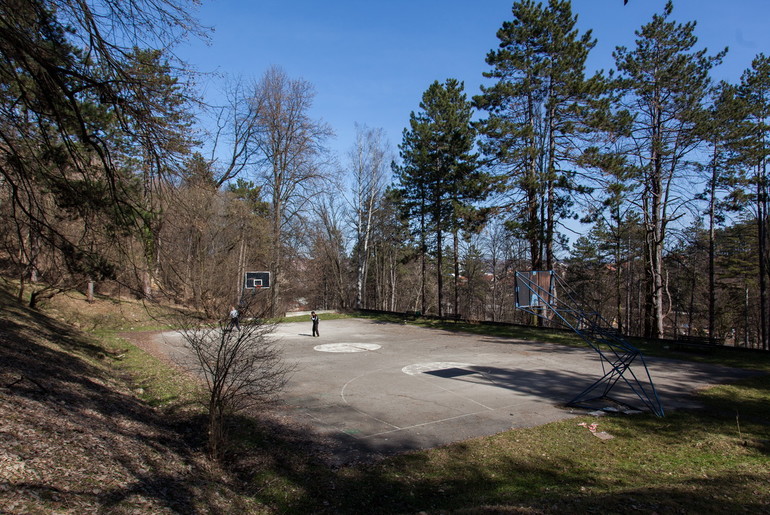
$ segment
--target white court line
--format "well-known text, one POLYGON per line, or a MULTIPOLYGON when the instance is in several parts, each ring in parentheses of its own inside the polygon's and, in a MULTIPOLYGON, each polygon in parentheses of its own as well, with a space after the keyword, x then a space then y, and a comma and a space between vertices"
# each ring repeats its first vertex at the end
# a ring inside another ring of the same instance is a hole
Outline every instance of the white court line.
MULTIPOLYGON (((379 422, 391 427, 395 428, 395 430, 400 430, 400 427, 378 418, 357 408, 348 402, 345 396, 345 390, 349 384, 358 379, 373 372, 366 372, 358 376, 351 379, 343 385, 340 391, 340 395, 344 403, 352 409, 359 413, 379 422)), ((374 372, 379 372, 383 370, 388 370, 388 368, 382 368, 384 369, 375 370, 374 372)))
MULTIPOLYGON (((397 432, 401 430, 408 430, 454 420, 486 413, 489 410, 481 410, 476 412, 468 413, 433 421, 421 423, 394 429, 389 431, 385 431, 368 435, 362 436, 361 439, 380 436, 397 432)), ((499 407, 497 410, 510 409, 521 404, 521 403, 499 407)), ((489 408, 490 410, 495 411, 495 409, 489 408)))
MULTIPOLYGON (((439 386, 435 386, 445 392, 451 394, 464 400, 475 404, 490 411, 494 411, 495 409, 473 399, 461 395, 455 391, 439 386)), ((429 381, 428 379, 422 378, 418 376, 414 376, 419 380, 429 384, 433 385, 433 381, 429 381)))
POLYGON ((315 346, 314 350, 321 352, 342 353, 363 352, 379 350, 381 346, 377 344, 363 343, 333 343, 331 344, 323 344, 315 346))
MULTIPOLYGON (((373 371, 363 373, 349 380, 341 387, 340 396, 343 401, 346 405, 360 414, 393 428, 391 431, 387 431, 365 436, 368 437, 391 433, 397 431, 424 426, 432 424, 475 415, 489 411, 506 408, 509 407, 493 408, 485 405, 473 399, 461 395, 454 391, 438 386, 424 378, 418 376, 422 374, 416 374, 409 372, 404 372, 408 375, 415 377, 419 380, 436 387, 441 390, 454 396, 477 405, 485 409, 480 411, 459 415, 440 420, 422 423, 405 427, 401 427, 388 422, 372 415, 352 405, 346 398, 345 391, 348 386, 355 381, 369 374, 390 370, 390 368, 383 368, 373 371)), ((435 363, 429 364, 418 364, 411 366, 404 367, 402 371, 407 369, 414 370, 424 367, 428 367, 421 370, 439 370, 442 368, 432 368, 435 363)), ((450 364, 456 366, 473 366, 468 364, 450 363, 445 361, 445 365, 450 364)), ((479 372, 472 372, 482 375, 482 377, 487 377, 479 372)))
MULTIPOLYGON (((424 377, 425 372, 442 370, 448 368, 457 368, 466 370, 467 368, 476 365, 465 363, 442 362, 429 363, 417 364, 405 367, 401 371, 416 378, 437 388, 469 402, 479 405, 487 410, 493 411, 495 409, 475 400, 464 396, 452 390, 447 389, 424 377), (416 371, 419 373, 412 373, 416 371)), ((478 374, 485 378, 487 377, 482 373, 474 371, 468 371, 474 374, 478 374)), ((493 383, 495 381, 489 380, 493 383)))

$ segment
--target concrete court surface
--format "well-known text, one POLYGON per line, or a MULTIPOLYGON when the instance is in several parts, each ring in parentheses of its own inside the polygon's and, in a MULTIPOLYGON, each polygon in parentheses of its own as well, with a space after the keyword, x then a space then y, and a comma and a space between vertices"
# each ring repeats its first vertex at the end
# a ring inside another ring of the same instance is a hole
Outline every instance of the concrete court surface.
MULTIPOLYGON (((576 348, 504 338, 481 336, 361 319, 325 320, 321 319, 320 337, 312 338, 310 322, 280 324, 273 334, 283 349, 285 359, 297 367, 282 395, 284 415, 315 437, 331 443, 332 451, 340 461, 434 447, 470 438, 494 434, 514 428, 534 426, 586 413, 586 410, 565 408, 566 404, 603 374, 598 355, 588 347, 576 348)), ((659 397, 666 411, 697 406, 691 393, 700 387, 731 382, 753 373, 724 367, 648 357, 647 363, 659 397)), ((154 335, 156 347, 168 356, 179 358, 184 354, 179 333, 168 332, 154 335)), ((611 391, 612 396, 640 407, 642 402, 621 382, 611 391)), ((646 377, 642 368, 632 366, 638 378, 646 377)))

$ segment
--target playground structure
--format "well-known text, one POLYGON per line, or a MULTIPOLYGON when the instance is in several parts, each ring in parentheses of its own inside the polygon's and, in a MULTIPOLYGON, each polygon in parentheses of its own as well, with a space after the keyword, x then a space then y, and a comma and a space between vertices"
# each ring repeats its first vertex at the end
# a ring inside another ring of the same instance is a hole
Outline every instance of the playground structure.
POLYGON ((622 380, 642 402, 645 407, 660 417, 664 417, 664 411, 642 353, 635 347, 627 342, 598 312, 582 306, 568 286, 554 271, 517 271, 515 277, 516 307, 549 322, 553 326, 571 329, 587 343, 600 357, 603 375, 569 402, 568 406, 595 408, 597 401, 607 401, 630 408, 627 404, 611 397, 610 392, 622 380), (636 365, 640 374, 635 373, 631 365, 636 365))

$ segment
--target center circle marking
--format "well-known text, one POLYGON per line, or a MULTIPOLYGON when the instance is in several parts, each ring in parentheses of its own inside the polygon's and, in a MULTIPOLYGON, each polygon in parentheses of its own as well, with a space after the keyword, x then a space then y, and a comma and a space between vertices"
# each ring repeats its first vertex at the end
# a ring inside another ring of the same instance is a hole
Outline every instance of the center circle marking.
POLYGON ((332 344, 324 344, 315 346, 314 350, 321 352, 346 353, 361 352, 365 352, 377 350, 381 348, 381 345, 366 343, 336 343, 332 344))
POLYGON ((408 375, 417 375, 422 373, 433 372, 453 368, 463 369, 474 365, 466 363, 448 362, 432 362, 428 363, 420 363, 406 366, 402 368, 402 372, 408 375))

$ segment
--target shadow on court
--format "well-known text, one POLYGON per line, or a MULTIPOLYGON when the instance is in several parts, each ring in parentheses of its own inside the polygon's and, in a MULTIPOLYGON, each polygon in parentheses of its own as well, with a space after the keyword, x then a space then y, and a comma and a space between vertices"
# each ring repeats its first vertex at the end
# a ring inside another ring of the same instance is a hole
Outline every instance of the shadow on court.
MULTIPOLYGON (((490 435, 518 427, 531 427, 587 413, 586 409, 566 408, 566 404, 603 375, 602 364, 592 349, 450 332, 413 326, 358 319, 321 320, 321 337, 311 338, 309 322, 280 324, 273 335, 283 348, 284 358, 296 368, 283 394, 283 405, 272 416, 289 424, 332 463, 367 460, 386 455, 439 446, 471 438, 490 435)), ((697 406, 692 392, 707 385, 730 382, 752 374, 744 370, 672 360, 646 358, 659 397, 666 410, 697 406)), ((633 406, 642 405, 632 390, 620 380, 611 396, 633 406)), ((180 352, 178 335, 163 332, 156 343, 168 353, 180 352)))

